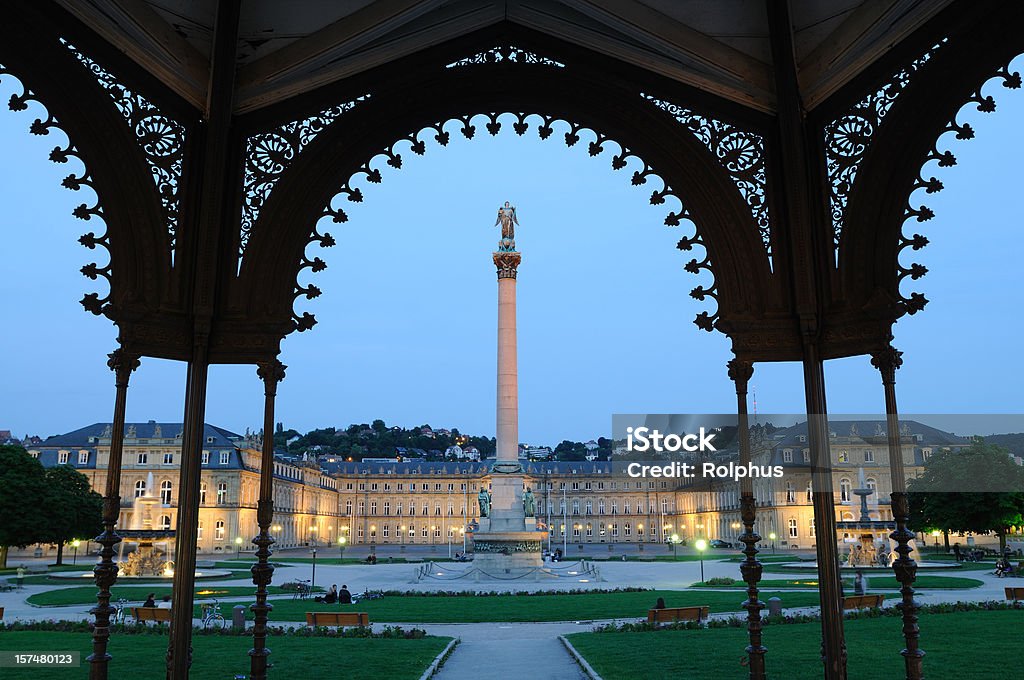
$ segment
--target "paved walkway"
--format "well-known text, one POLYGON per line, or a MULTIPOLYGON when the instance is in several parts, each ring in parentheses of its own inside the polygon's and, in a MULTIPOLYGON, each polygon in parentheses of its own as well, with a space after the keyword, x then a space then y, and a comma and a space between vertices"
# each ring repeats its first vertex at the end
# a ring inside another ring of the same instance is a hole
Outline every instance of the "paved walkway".
POLYGON ((559 635, 589 629, 589 625, 583 626, 570 623, 501 624, 497 623, 479 624, 415 625, 426 628, 429 634, 457 637, 462 640, 435 677, 441 680, 505 680, 511 676, 528 677, 532 680, 577 680, 585 677, 578 666, 558 640, 559 635))

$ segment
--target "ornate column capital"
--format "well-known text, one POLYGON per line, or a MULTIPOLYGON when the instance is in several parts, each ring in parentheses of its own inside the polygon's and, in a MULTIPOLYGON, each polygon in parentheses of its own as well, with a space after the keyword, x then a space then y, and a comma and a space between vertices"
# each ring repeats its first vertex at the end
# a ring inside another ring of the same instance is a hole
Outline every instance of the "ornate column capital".
POLYGON ((127 385, 131 373, 139 367, 141 363, 138 355, 132 354, 127 352, 121 348, 119 348, 108 354, 108 360, 107 364, 110 369, 115 372, 115 386, 127 385))
POLYGON ((729 378, 735 382, 738 393, 745 393, 747 388, 747 384, 753 374, 754 369, 751 361, 735 358, 727 362, 728 374, 729 378))
POLYGON ((885 348, 871 354, 871 364, 881 372, 883 383, 895 383, 895 371, 903 365, 902 356, 903 352, 897 350, 890 344, 885 348))
POLYGON ((521 262, 521 253, 514 251, 500 251, 493 253, 493 260, 497 270, 497 276, 499 280, 505 278, 515 279, 517 276, 517 271, 518 267, 521 262))
POLYGON ((272 396, 276 394, 276 390, 277 384, 285 378, 285 373, 287 366, 276 359, 264 362, 258 364, 257 373, 258 377, 264 381, 267 396, 272 396))

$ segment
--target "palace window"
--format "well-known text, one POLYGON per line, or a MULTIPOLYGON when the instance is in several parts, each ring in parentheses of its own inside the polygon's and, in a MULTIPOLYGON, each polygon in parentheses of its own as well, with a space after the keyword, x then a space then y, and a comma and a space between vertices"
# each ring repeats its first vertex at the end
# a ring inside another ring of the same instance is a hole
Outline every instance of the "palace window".
POLYGON ((795 503, 795 488, 792 482, 787 481, 785 486, 786 494, 786 503, 795 503))
POLYGON ((58 454, 58 464, 67 464, 69 459, 69 451, 59 451, 58 454))
POLYGON ((137 465, 146 465, 148 461, 148 454, 145 452, 137 452, 137 465))
POLYGON ((165 505, 171 505, 172 483, 169 481, 162 481, 160 489, 160 493, 161 503, 165 505))
POLYGON ((200 487, 200 505, 205 505, 207 501, 206 502, 207 494, 207 485, 205 482, 201 482, 200 487))
POLYGON ((875 461, 874 454, 872 450, 865 450, 864 455, 864 459, 866 463, 870 463, 875 461))
POLYGON ((579 482, 577 481, 573 481, 571 487, 573 491, 579 490, 579 482))
POLYGON ((414 524, 410 524, 408 528, 408 535, 411 539, 415 537, 415 526, 414 524))
POLYGON ((389 525, 385 524, 382 527, 382 537, 384 538, 388 538, 389 536, 389 525))
POLYGON ((839 452, 838 457, 838 463, 849 463, 849 452, 844 450, 839 452))
POLYGON ((361 517, 365 515, 365 501, 360 500, 358 503, 358 513, 361 517))
POLYGON ((453 492, 454 490, 454 483, 448 483, 447 488, 448 492, 453 492))
POLYGON ((587 538, 588 537, 592 537, 593 535, 593 527, 592 523, 588 522, 585 526, 585 530, 587 538))
POLYGON ((227 484, 224 482, 220 482, 217 487, 217 504, 222 505, 227 503, 227 484))
POLYGON ((134 490, 134 497, 138 498, 144 495, 146 490, 146 482, 143 480, 139 480, 135 483, 134 490))
POLYGON ((222 520, 218 520, 215 524, 215 540, 219 541, 223 541, 225 538, 225 522, 222 520))
POLYGON ((803 453, 803 462, 806 463, 810 463, 810 452, 808 449, 804 449, 802 453, 803 453))
POLYGON ((372 515, 376 515, 377 513, 377 501, 375 500, 371 500, 370 507, 370 514, 372 515))
POLYGON ((668 500, 666 499, 662 499, 661 502, 661 513, 666 515, 669 511, 668 506, 668 500))
POLYGON ((566 487, 566 486, 565 482, 559 482, 559 490, 564 491, 566 487))
POLYGON ((578 524, 574 524, 573 527, 573 531, 572 535, 577 538, 580 537, 580 525, 578 524))
POLYGON ((618 514, 617 501, 613 500, 611 504, 611 514, 613 515, 618 514))
POLYGON ((442 490, 442 486, 441 483, 435 483, 434 488, 434 490, 438 492, 442 490))
POLYGON ((798 538, 798 528, 797 521, 794 517, 788 520, 788 529, 790 538, 798 538))
POLYGON ((624 526, 624 535, 628 537, 631 535, 631 524, 629 523, 625 523, 624 526))
POLYGON ((806 500, 809 504, 813 499, 813 493, 812 482, 809 480, 806 489, 806 500))
POLYGON ((84 465, 88 463, 89 453, 88 451, 80 451, 79 454, 78 461, 79 465, 84 465))
POLYGON ((378 491, 378 484, 376 483, 371 483, 371 491, 378 491))
POLYGON ((643 535, 644 537, 644 528, 643 524, 638 524, 637 527, 637 535, 642 537, 643 535))
POLYGON ((588 499, 586 502, 585 507, 585 512, 588 516, 592 514, 592 501, 588 499))
POLYGON ((585 490, 589 491, 592 490, 592 482, 588 481, 586 482, 585 483, 585 490))
POLYGON ((612 523, 611 526, 611 536, 614 537, 618 537, 619 533, 619 528, 617 523, 612 523))
POLYGON ((173 452, 165 452, 163 455, 163 465, 173 465, 174 459, 173 461, 174 456, 173 452))
POLYGON ((228 465, 230 461, 230 452, 226 451, 220 452, 219 461, 220 465, 228 465))
POLYGON ((345 515, 351 515, 352 513, 352 500, 346 500, 345 505, 345 515))
POLYGON ((421 536, 424 538, 428 538, 429 537, 428 532, 428 526, 424 525, 421 532, 421 536))
POLYGON ((384 491, 389 491, 391 490, 391 486, 390 483, 385 483, 384 486, 384 491))
POLYGON ((198 522, 197 531, 197 540, 200 541, 203 539, 203 523, 201 520, 198 522))
POLYGON ((169 530, 171 527, 171 517, 168 515, 162 515, 159 521, 159 525, 160 529, 165 530, 169 530))
POLYGON ((403 513, 403 504, 400 500, 397 504, 396 511, 396 515, 400 517, 403 513))
POLYGON ((362 526, 358 526, 360 527, 357 527, 357 537, 361 542, 364 537, 364 530, 362 526))
POLYGON ((783 462, 790 463, 792 462, 792 449, 784 449, 783 452, 783 462))
POLYGON ((626 500, 628 501, 624 501, 624 514, 631 514, 631 505, 630 501, 626 500))
POLYGON ((851 498, 851 484, 849 479, 844 478, 840 480, 840 496, 841 502, 849 502, 851 498))
POLYGON ((210 453, 207 451, 203 451, 201 454, 201 465, 208 465, 210 461, 210 453))
POLYGON ((448 516, 453 516, 454 514, 454 504, 451 502, 449 502, 447 512, 448 516))
POLYGON ((441 535, 441 527, 437 526, 433 526, 433 536, 439 538, 441 535))
POLYGON ((390 501, 385 501, 383 505, 383 513, 386 517, 391 515, 390 501))
POLYGON ((815 521, 813 517, 809 521, 809 536, 813 538, 816 536, 815 521))
POLYGON ((429 507, 428 503, 424 503, 422 507, 422 515, 425 516, 429 516, 429 507))
POLYGON ((868 489, 876 490, 877 486, 877 482, 874 478, 870 477, 866 479, 866 485, 868 489))
POLYGON ((604 499, 600 499, 598 505, 598 513, 603 515, 605 512, 606 508, 604 499))
POLYGON ((580 504, 578 499, 574 499, 572 502, 572 514, 576 515, 580 515, 580 504))

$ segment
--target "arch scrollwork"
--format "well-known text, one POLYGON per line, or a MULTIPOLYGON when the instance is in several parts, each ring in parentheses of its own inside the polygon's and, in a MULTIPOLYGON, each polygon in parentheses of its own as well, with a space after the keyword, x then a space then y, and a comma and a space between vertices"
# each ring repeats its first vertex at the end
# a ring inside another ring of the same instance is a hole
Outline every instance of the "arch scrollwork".
MULTIPOLYGON (((453 131, 471 140, 478 132, 480 123, 488 135, 497 136, 505 126, 501 116, 514 117, 510 127, 517 136, 524 136, 534 124, 539 139, 546 140, 555 136, 556 129, 562 133, 561 138, 569 149, 575 147, 584 140, 584 133, 591 138, 585 145, 589 157, 598 157, 614 145, 618 149, 611 154, 610 167, 616 171, 626 168, 631 158, 643 165, 630 176, 631 185, 638 187, 645 185, 655 173, 654 169, 628 147, 579 123, 550 115, 511 111, 501 111, 458 116, 431 124, 398 140, 361 165, 337 191, 334 197, 357 203, 364 201, 363 192, 352 182, 359 177, 372 184, 380 184, 383 179, 380 169, 371 165, 374 159, 383 157, 389 167, 398 170, 403 167, 402 152, 407 150, 417 155, 425 155, 428 137, 442 147, 448 146, 453 131), (453 123, 457 130, 445 129, 453 123)), ((698 276, 703 270, 712 274, 712 284, 696 286, 689 295, 702 303, 712 298, 717 303, 719 298, 710 256, 695 224, 695 234, 680 238, 676 248, 688 253, 699 246, 705 252, 702 258, 695 257, 684 265, 685 271, 698 276)), ((666 183, 662 188, 654 190, 648 200, 651 205, 665 205, 670 198, 679 201, 681 207, 670 211, 663 221, 666 226, 677 227, 692 219, 675 190, 666 183)), ((322 293, 316 285, 299 283, 299 274, 308 269, 315 273, 328 267, 322 258, 303 255, 296 277, 293 302, 303 297, 311 301, 322 293)), ((316 323, 315 316, 308 312, 298 313, 293 308, 292 317, 294 330, 301 332, 311 329, 316 323)), ((321 218, 329 218, 332 223, 346 223, 349 218, 343 207, 333 205, 333 198, 324 208, 321 218)), ((306 245, 317 244, 323 249, 337 244, 333 236, 315 226, 306 245)), ((712 331, 719 316, 717 309, 697 314, 694 323, 703 330, 712 331)))

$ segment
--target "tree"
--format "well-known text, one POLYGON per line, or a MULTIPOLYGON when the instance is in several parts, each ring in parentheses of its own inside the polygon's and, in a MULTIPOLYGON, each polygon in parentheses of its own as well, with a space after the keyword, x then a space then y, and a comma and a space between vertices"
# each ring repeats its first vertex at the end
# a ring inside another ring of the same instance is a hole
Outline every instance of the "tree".
POLYGON ((91 538, 97 536, 102 530, 102 497, 97 492, 93 491, 87 478, 70 466, 62 465, 45 470, 46 494, 42 509, 43 521, 43 540, 58 545, 56 565, 62 564, 64 545, 77 538, 91 538))
POLYGON ((44 540, 42 532, 45 522, 39 512, 40 506, 45 504, 46 485, 44 468, 20 446, 0 445, 0 519, 0 568, 6 568, 9 546, 22 547, 44 540))
POLYGON ((908 487, 911 510, 911 527, 923 531, 930 529, 962 533, 995 534, 999 537, 1000 551, 1006 548, 1006 536, 1011 527, 1024 523, 1024 468, 1015 464, 1004 447, 978 441, 957 452, 943 450, 934 455, 926 465, 924 474, 920 478, 910 480, 908 487), (967 486, 972 490, 956 491, 967 486))
POLYGON ((371 423, 371 427, 378 436, 383 433, 387 431, 387 427, 385 421, 381 419, 376 419, 371 423))

